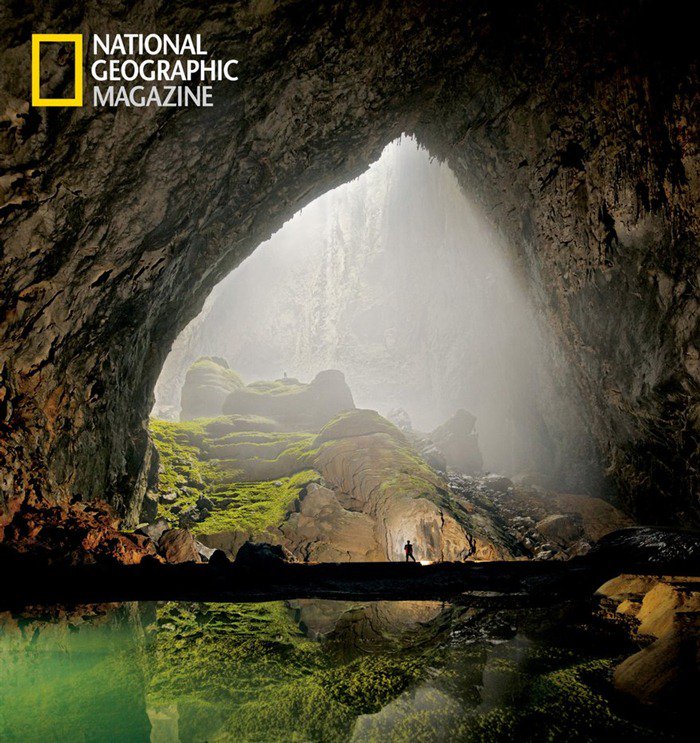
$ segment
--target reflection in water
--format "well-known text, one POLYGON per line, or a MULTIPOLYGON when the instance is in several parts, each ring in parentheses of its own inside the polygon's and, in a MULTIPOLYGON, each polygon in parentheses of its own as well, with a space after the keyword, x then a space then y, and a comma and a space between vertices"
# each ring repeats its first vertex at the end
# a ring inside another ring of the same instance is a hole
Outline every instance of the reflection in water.
POLYGON ((630 650, 618 636, 611 635, 569 607, 552 610, 490 610, 424 602, 345 602, 303 600, 260 604, 138 604, 86 608, 49 617, 0 615, 0 741, 151 741, 155 743, 194 741, 311 741, 598 740, 612 736, 642 740, 671 732, 653 720, 633 721, 637 711, 621 711, 612 703, 608 679, 609 668, 630 650))

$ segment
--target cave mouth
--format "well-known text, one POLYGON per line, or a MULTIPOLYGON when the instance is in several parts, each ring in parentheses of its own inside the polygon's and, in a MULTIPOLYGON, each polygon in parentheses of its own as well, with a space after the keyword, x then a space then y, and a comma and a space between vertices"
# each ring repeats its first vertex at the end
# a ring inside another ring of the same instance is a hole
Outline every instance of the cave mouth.
MULTIPOLYGON (((2 289, 9 302, 3 314, 0 374, 1 474, 0 529, 24 503, 106 500, 132 525, 155 469, 146 425, 153 389, 171 342, 196 313, 213 286, 305 203, 358 174, 401 132, 409 132, 449 165, 467 193, 477 193, 490 220, 504 233, 516 269, 556 341, 553 368, 557 381, 571 371, 587 436, 575 446, 582 462, 591 437, 621 504, 644 523, 697 524, 697 171, 696 50, 682 17, 634 2, 622 9, 577 3, 521 4, 514 8, 447 2, 427 11, 423 4, 381 4, 371 13, 331 4, 305 11, 293 4, 241 12, 235 34, 216 37, 217 52, 233 57, 244 51, 252 74, 247 83, 223 92, 213 110, 164 111, 162 117, 89 109, 44 116, 28 109, 29 18, 21 7, 3 56, 8 109, 2 126, 7 177, 3 176, 2 289)), ((46 59, 48 81, 60 89, 66 75, 58 60, 46 59)), ((192 10, 192 30, 209 22, 192 10)), ((132 21, 146 23, 145 10, 134 8, 132 21)), ((179 25, 176 5, 162 17, 179 25)))
MULTIPOLYGON (((407 538, 424 564, 447 559, 497 559, 525 554, 516 537, 502 545, 492 534, 510 529, 487 496, 481 506, 488 529, 475 529, 459 510, 474 509, 475 489, 520 487, 599 496, 602 473, 565 365, 538 318, 521 277, 516 274, 507 242, 443 161, 436 160, 414 137, 403 135, 389 143, 363 174, 315 199, 297 213, 214 288, 201 311, 177 337, 156 384, 151 430, 161 457, 160 485, 145 501, 151 521, 158 514, 195 530, 204 542, 235 557, 242 539, 280 529, 283 543, 299 560, 322 561, 402 559, 407 538), (382 521, 376 514, 386 507, 371 489, 385 489, 396 502, 382 521), (422 500, 441 501, 441 490, 465 502, 444 501, 437 510, 422 500), (331 441, 350 437, 355 445, 352 454, 331 441), (174 451, 183 436, 196 454, 174 451), (401 444, 381 437, 396 426, 401 444), (446 534, 444 515, 454 521, 455 536, 446 534), (352 531, 365 541, 364 548, 352 543, 352 531), (357 483, 364 477, 375 482, 370 488, 357 483), (351 409, 353 421, 337 422, 351 409), (309 454, 326 446, 333 454, 309 454), (319 537, 327 526, 335 538, 319 537)), ((571 534, 583 536, 575 523, 571 534)))

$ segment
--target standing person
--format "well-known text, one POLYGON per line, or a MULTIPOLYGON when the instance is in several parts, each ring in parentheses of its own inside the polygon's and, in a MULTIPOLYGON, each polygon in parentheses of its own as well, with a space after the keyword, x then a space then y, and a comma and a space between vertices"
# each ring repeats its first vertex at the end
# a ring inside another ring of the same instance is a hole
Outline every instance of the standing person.
POLYGON ((404 547, 404 551, 406 556, 406 562, 413 559, 413 562, 416 562, 413 552, 413 544, 408 539, 404 547))

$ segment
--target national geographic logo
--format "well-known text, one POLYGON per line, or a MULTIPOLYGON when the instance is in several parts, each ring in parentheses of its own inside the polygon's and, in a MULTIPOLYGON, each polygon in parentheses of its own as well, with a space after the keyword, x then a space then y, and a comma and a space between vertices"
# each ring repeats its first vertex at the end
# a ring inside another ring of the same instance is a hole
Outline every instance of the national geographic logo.
POLYGON ((87 96, 93 107, 213 107, 214 83, 235 82, 239 79, 235 73, 238 60, 215 58, 205 48, 200 34, 117 33, 113 34, 90 34, 87 58, 83 56, 83 34, 32 34, 32 106, 83 106, 84 64, 89 71, 87 96), (73 74, 72 97, 42 97, 41 64, 42 44, 60 44, 54 59, 64 71, 57 71, 56 66, 47 65, 53 72, 45 82, 44 91, 54 89, 57 82, 62 86, 70 83, 71 77, 67 67, 72 64, 73 74))
POLYGON ((81 34, 32 34, 32 105, 36 107, 79 107, 83 105, 83 38, 81 34), (73 61, 74 71, 73 98, 41 98, 41 43, 59 43, 63 45, 70 44, 74 45, 73 61))

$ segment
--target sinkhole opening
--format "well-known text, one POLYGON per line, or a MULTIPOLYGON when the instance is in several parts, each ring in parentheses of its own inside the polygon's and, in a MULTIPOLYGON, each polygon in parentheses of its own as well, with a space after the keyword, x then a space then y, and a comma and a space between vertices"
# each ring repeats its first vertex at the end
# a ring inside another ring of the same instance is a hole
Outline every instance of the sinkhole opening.
POLYGON ((590 449, 564 365, 535 312, 515 255, 474 196, 467 195, 452 171, 408 135, 387 144, 380 158, 359 177, 327 193, 299 211, 213 290, 199 315, 178 335, 156 385, 151 430, 161 455, 160 507, 169 517, 189 521, 209 545, 234 553, 250 536, 280 541, 302 560, 404 559, 406 539, 414 540, 417 559, 424 563, 435 560, 502 557, 506 549, 483 536, 474 543, 474 529, 461 529, 470 509, 458 496, 499 481, 504 494, 512 484, 586 493, 594 486, 590 449))

